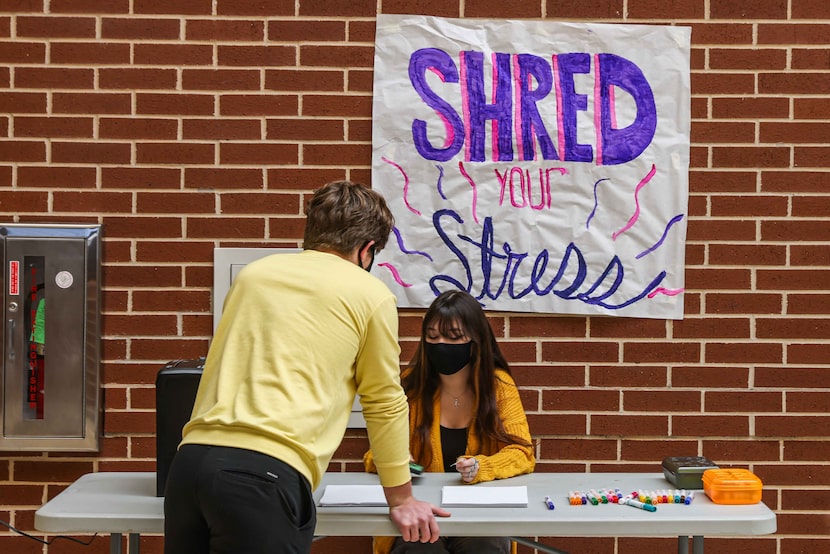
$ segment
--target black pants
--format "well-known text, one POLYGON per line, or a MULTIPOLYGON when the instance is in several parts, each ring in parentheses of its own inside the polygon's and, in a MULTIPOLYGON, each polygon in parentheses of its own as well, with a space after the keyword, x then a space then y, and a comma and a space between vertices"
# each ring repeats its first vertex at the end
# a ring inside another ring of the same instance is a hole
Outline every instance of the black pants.
POLYGON ((316 512, 309 483, 301 474, 283 462, 267 455, 243 449, 198 445, 184 445, 175 456, 169 472, 164 501, 165 523, 165 554, 306 554, 310 551, 316 522, 316 512))

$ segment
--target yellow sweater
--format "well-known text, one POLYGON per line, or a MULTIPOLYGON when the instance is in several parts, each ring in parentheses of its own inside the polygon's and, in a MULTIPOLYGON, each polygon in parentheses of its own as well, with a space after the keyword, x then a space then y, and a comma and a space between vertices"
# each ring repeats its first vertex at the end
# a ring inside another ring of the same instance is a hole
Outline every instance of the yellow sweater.
POLYGON ((343 436, 356 392, 360 394, 369 437, 376 450, 381 483, 392 488, 410 481, 407 426, 408 406, 399 380, 398 320, 395 297, 379 279, 336 255, 310 250, 295 254, 275 254, 248 264, 238 275, 224 302, 223 315, 209 350, 191 418, 183 430, 183 442, 244 448, 274 456, 298 470, 316 488, 343 436))
MULTIPOLYGON (((470 484, 506 478, 533 472, 535 465, 535 458, 532 447, 513 444, 498 444, 494 449, 484 451, 482 442, 474 429, 474 422, 470 424, 465 455, 474 456, 479 462, 479 472, 470 484)), ((498 411, 506 432, 525 440, 528 444, 532 444, 528 423, 517 388, 509 373, 497 369, 495 391, 498 411)), ((433 454, 431 462, 423 469, 428 472, 444 472, 443 459, 440 437, 440 393, 434 400, 434 417, 430 435, 430 441, 433 454)), ((391 549, 395 537, 374 537, 374 553, 379 554, 387 554, 391 549)), ((376 473, 375 454, 371 449, 364 456, 364 463, 367 471, 376 473)), ((410 432, 412 440, 416 440, 414 424, 418 415, 418 406, 413 404, 410 408, 410 432)), ((418 445, 412 444, 412 451, 418 445)), ((465 483, 459 477, 459 484, 465 483)))

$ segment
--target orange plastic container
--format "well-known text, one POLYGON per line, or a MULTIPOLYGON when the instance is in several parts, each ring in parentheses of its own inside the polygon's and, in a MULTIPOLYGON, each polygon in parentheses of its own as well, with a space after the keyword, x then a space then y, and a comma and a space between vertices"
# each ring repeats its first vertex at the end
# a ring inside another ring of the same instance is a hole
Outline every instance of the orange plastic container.
POLYGON ((715 504, 754 504, 760 502, 762 494, 762 482, 756 475, 745 469, 721 469, 704 470, 702 479, 705 493, 715 504))

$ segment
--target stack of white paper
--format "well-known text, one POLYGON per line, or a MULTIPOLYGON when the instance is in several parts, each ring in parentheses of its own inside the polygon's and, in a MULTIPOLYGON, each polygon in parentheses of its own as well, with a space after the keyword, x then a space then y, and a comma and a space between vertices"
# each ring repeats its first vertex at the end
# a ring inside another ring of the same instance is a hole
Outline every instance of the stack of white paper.
POLYGON ((449 507, 527 507, 528 503, 527 486, 494 486, 484 487, 472 485, 465 486, 443 486, 442 491, 442 506, 449 507))
POLYGON ((320 506, 387 506, 386 500, 383 489, 381 485, 327 485, 321 498, 320 502, 320 506))

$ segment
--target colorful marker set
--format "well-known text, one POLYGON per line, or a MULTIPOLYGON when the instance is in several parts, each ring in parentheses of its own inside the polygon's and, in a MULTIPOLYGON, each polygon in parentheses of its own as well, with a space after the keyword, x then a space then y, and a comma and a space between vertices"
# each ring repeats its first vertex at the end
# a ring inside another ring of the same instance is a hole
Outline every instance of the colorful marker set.
POLYGON ((680 504, 689 505, 693 500, 695 492, 688 492, 684 490, 636 491, 624 496, 618 487, 614 489, 602 489, 598 491, 592 488, 589 492, 575 491, 569 491, 568 496, 570 505, 595 505, 613 503, 627 503, 623 500, 633 500, 639 503, 652 506, 659 504, 680 504))

